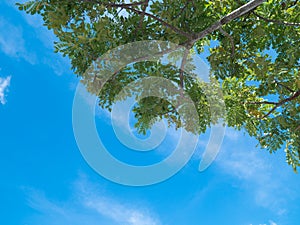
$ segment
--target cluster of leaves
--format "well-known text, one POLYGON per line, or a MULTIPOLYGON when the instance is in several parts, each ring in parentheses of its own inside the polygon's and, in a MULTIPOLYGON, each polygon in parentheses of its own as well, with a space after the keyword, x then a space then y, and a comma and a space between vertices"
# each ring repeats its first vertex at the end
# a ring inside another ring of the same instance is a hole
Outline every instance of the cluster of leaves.
MULTIPOLYGON (((37 0, 18 5, 20 9, 32 14, 40 14, 48 28, 52 30, 59 40, 55 44, 55 50, 70 58, 74 72, 80 76, 90 92, 97 94, 100 100, 100 106, 110 109, 120 91, 131 82, 147 77, 161 77, 173 81, 190 96, 198 112, 197 128, 190 131, 202 132, 224 114, 220 108, 216 116, 211 115, 211 103, 207 97, 207 90, 215 89, 205 87, 205 83, 198 81, 192 73, 185 73, 174 67, 166 65, 159 61, 142 61, 134 63, 114 72, 114 76, 106 79, 97 75, 91 77, 90 65, 98 58, 113 48, 136 41, 155 40, 167 41, 187 47, 200 53, 213 42, 217 43, 210 51, 208 59, 211 69, 211 78, 218 81, 210 84, 222 87, 226 111, 225 121, 229 126, 244 130, 259 141, 261 147, 272 153, 285 147, 287 161, 295 170, 300 164, 300 73, 300 3, 296 0, 271 0, 262 2, 259 6, 212 30, 201 36, 201 32, 213 26, 218 21, 248 2, 244 0, 235 1, 231 0, 214 1, 206 0, 147 0, 135 1, 113 0, 37 0)), ((143 98, 134 109, 138 122, 136 126, 140 132, 144 132, 151 127, 155 120, 164 118, 178 127, 184 126, 178 112, 179 107, 162 98, 152 97, 143 98)), ((123 98, 134 95, 140 95, 141 89, 123 94, 123 98)), ((218 93, 210 93, 209 96, 218 96, 218 93)), ((185 66, 189 66, 188 61, 185 66)))

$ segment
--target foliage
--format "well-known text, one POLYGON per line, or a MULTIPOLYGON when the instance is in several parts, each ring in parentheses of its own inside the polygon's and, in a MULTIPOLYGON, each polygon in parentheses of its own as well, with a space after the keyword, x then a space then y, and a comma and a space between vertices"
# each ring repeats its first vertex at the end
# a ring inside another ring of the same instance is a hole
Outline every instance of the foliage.
MULTIPOLYGON (((103 0, 37 0, 18 5, 19 9, 32 14, 40 14, 43 18, 45 25, 54 32, 59 41, 55 43, 55 50, 70 58, 74 72, 82 78, 90 91, 99 95, 100 106, 110 109, 119 91, 129 83, 144 77, 155 76, 167 78, 180 86, 190 96, 198 111, 199 120, 197 132, 204 132, 211 123, 215 123, 222 113, 215 118, 211 115, 208 101, 203 91, 206 84, 197 81, 193 75, 181 71, 173 67, 165 65, 160 61, 141 61, 127 66, 118 72, 103 85, 99 76, 92 79, 87 71, 92 63, 99 57, 115 47, 138 41, 149 40, 169 41, 187 47, 200 53, 213 42, 217 45, 210 49, 209 61, 211 69, 211 79, 218 80, 212 85, 221 85, 226 107, 226 123, 232 127, 244 130, 259 141, 260 146, 272 153, 285 147, 287 161, 295 170, 300 164, 300 77, 299 73, 300 59, 300 3, 296 0, 274 0, 264 1, 252 0, 258 5, 232 19, 229 14, 247 4, 245 0, 234 1, 230 0, 215 1, 205 0, 157 0, 131 1, 117 0, 113 1, 103 0)), ((157 97, 149 97, 140 101, 134 109, 138 121, 136 125, 140 132, 146 132, 157 118, 165 118, 178 127, 184 126, 181 122, 176 107, 169 102, 157 97)))

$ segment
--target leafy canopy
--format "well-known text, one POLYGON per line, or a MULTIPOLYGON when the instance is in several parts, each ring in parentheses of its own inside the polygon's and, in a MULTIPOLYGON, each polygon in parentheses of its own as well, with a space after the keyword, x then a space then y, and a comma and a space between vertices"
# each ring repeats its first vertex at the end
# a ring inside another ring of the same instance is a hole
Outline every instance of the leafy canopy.
MULTIPOLYGON (((118 94, 127 84, 145 77, 161 77, 171 80, 187 93, 193 101, 198 113, 197 129, 190 129, 194 132, 202 132, 224 114, 211 115, 211 107, 204 91, 206 83, 198 81, 193 74, 165 64, 161 61, 140 61, 129 65, 118 71, 104 84, 103 79, 100 75, 90 76, 89 67, 96 59, 110 50, 122 45, 138 41, 153 40, 168 41, 185 47, 198 53, 204 52, 204 46, 216 46, 210 48, 210 54, 207 58, 211 69, 211 86, 221 86, 226 107, 225 120, 228 126, 243 130, 257 139, 261 147, 266 149, 271 153, 283 148, 285 149, 287 162, 295 171, 300 164, 300 75, 299 71, 300 57, 300 3, 296 0, 254 0, 250 2, 243 0, 224 0, 220 1, 200 0, 151 0, 131 1, 117 0, 113 1, 103 0, 37 0, 18 5, 19 9, 31 14, 40 14, 44 21, 44 25, 53 31, 58 38, 54 50, 70 58, 74 72, 82 78, 89 91, 98 95, 100 106, 110 109, 118 94)), ((134 110, 138 122, 136 126, 140 132, 144 132, 151 127, 155 120, 165 118, 177 127, 187 126, 188 121, 182 122, 177 111, 179 107, 172 105, 169 101, 156 97, 148 97, 139 101, 134 110)), ((181 68, 192 66, 188 54, 184 54, 181 64, 181 68)), ((129 91, 123 98, 133 95, 129 91)), ((143 90, 136 90, 136 94, 143 90)))

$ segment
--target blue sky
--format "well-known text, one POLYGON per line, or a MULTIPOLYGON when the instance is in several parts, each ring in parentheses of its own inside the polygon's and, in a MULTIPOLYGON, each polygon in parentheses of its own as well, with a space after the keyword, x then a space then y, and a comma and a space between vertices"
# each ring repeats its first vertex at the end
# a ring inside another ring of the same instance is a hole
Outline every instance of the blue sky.
MULTIPOLYGON (((203 172, 198 171, 199 161, 204 150, 208 134, 201 136, 195 153, 187 165, 177 174, 164 182, 144 187, 133 187, 120 185, 107 180, 94 171, 83 158, 77 146, 72 127, 72 105, 78 80, 71 70, 69 60, 53 53, 53 42, 55 38, 42 24, 40 18, 24 15, 13 6, 13 1, 0 1, 0 113, 1 123, 0 136, 1 164, 0 179, 0 223, 11 225, 58 225, 62 224, 79 225, 184 225, 214 225, 218 224, 231 225, 296 225, 300 223, 299 191, 300 179, 285 162, 284 153, 280 151, 272 155, 256 147, 256 141, 240 132, 227 129, 220 153, 211 166, 203 172)), ((110 120, 103 111, 98 110, 96 121, 99 134, 107 148, 121 160, 138 165, 164 159, 173 147, 177 133, 171 129, 169 135, 155 153, 132 152, 122 145, 115 136, 110 120)))

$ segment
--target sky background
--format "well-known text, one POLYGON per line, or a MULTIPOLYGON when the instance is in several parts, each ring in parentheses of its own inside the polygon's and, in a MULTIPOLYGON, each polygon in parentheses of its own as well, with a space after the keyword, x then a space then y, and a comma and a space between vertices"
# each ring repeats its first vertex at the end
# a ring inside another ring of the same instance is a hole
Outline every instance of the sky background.
MULTIPOLYGON (((144 187, 130 187, 117 184, 105 179, 94 171, 83 158, 77 146, 72 127, 72 107, 75 90, 79 80, 71 71, 69 60, 53 53, 53 42, 55 38, 50 31, 43 27, 40 18, 35 16, 28 16, 17 10, 12 1, 2 0, 0 4, 0 176, 0 223, 10 225, 58 225, 62 224, 79 225, 217 225, 295 225, 300 224, 300 195, 299 191, 300 179, 285 162, 284 152, 280 151, 272 155, 256 147, 256 141, 240 132, 228 128, 218 157, 208 169, 200 173, 198 169, 200 159, 205 147, 208 134, 200 136, 195 154, 186 166, 173 177, 161 183, 144 187)), ((171 151, 174 146, 176 132, 170 128, 167 138, 158 149, 150 154, 132 152, 122 145, 115 136, 109 117, 105 116, 105 112, 98 110, 96 121, 99 134, 105 145, 119 159, 129 163, 138 165, 164 159, 171 151)))

